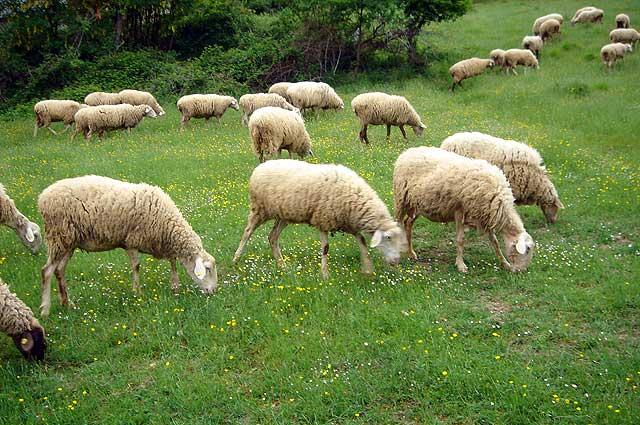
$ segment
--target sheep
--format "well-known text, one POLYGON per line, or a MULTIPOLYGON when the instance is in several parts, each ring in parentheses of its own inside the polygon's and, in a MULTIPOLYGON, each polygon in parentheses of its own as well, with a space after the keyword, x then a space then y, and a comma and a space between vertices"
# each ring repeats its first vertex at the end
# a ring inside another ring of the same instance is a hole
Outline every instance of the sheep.
POLYGON ((229 107, 237 111, 239 107, 237 100, 230 96, 225 96, 214 94, 192 94, 181 97, 177 102, 177 106, 182 115, 181 122, 181 127, 184 128, 184 125, 192 118, 204 118, 208 122, 211 117, 215 116, 219 125, 220 119, 229 107))
POLYGON ((505 50, 501 49, 495 49, 490 52, 489 58, 494 61, 494 65, 499 67, 504 68, 504 60, 505 50))
POLYGON ((75 116, 76 126, 76 131, 72 137, 72 141, 78 133, 82 132, 86 140, 90 139, 93 133, 97 132, 100 139, 106 130, 126 129, 129 133, 131 128, 135 127, 141 122, 144 117, 157 117, 154 111, 149 105, 139 105, 135 106, 128 104, 120 104, 118 105, 105 105, 81 109, 75 116))
POLYGON ((572 26, 574 23, 574 22, 582 12, 590 10, 594 10, 598 8, 592 6, 588 6, 579 9, 575 12, 571 20, 572 26))
POLYGON ((46 349, 45 331, 33 314, 32 310, 15 294, 11 292, 7 284, 0 279, 0 330, 12 338, 17 348, 26 359, 43 361, 46 349))
POLYGON ((549 19, 543 23, 540 27, 540 36, 543 42, 548 42, 557 35, 561 35, 561 26, 560 22, 554 19, 549 19))
POLYGON ((332 87, 325 83, 319 82, 309 82, 304 82, 294 83, 289 86, 286 93, 289 102, 303 112, 307 109, 321 108, 322 109, 344 109, 344 102, 336 93, 332 87))
POLYGON ((588 23, 586 22, 595 23, 601 23, 604 15, 604 11, 600 9, 594 8, 584 8, 580 13, 576 12, 577 13, 571 21, 572 26, 578 23, 588 23))
POLYGON ((630 19, 628 15, 624 14, 617 14, 615 18, 616 28, 630 28, 630 19))
POLYGON ((133 106, 142 105, 149 105, 158 116, 162 116, 166 113, 159 104, 151 93, 143 91, 133 90, 123 90, 119 92, 121 103, 126 104, 135 105, 133 106))
POLYGON ((611 69, 617 60, 624 58, 625 54, 629 52, 632 52, 633 48, 631 44, 617 43, 612 43, 606 45, 602 47, 600 54, 603 63, 607 65, 608 69, 611 69))
POLYGON ((290 102, 290 100, 287 95, 287 89, 294 83, 286 82, 279 82, 274 84, 269 88, 268 93, 273 93, 278 94, 284 98, 289 102, 290 102))
POLYGON ((540 26, 546 21, 550 19, 554 19, 557 20, 561 25, 563 22, 563 16, 557 13, 553 13, 537 18, 533 25, 532 30, 535 36, 536 35, 540 35, 540 26))
POLYGON ((74 116, 77 111, 88 106, 71 100, 46 100, 35 103, 34 107, 34 112, 36 116, 36 119, 33 136, 36 137, 39 127, 45 127, 55 135, 58 134, 49 126, 53 122, 58 122, 62 121, 65 125, 63 133, 67 131, 70 128, 74 121, 74 116))
POLYGON ((539 65, 538 61, 535 56, 530 50, 516 49, 510 49, 505 52, 505 67, 507 70, 507 72, 512 71, 514 75, 517 75, 516 66, 521 65, 527 67, 532 67, 537 69, 539 65))
POLYGON ((363 233, 372 235, 370 247, 380 249, 387 263, 397 264, 407 244, 404 234, 398 225, 392 218, 386 206, 371 187, 352 170, 341 165, 329 164, 311 164, 301 161, 281 159, 266 162, 255 168, 249 180, 250 210, 247 224, 238 248, 233 259, 234 264, 239 260, 249 239, 256 228, 271 219, 275 220, 274 226, 269 235, 269 240, 273 254, 279 266, 283 266, 283 260, 278 241, 282 230, 290 223, 307 224, 319 229, 322 248, 322 277, 328 280, 328 233, 340 231, 354 235, 360 249, 362 273, 369 274, 373 272, 373 267, 367 252, 366 242, 363 233))
POLYGON ((440 147, 445 150, 474 159, 483 159, 496 166, 503 172, 511 187, 517 205, 538 205, 542 210, 547 221, 551 223, 556 223, 559 209, 564 208, 555 187, 549 178, 540 155, 535 149, 523 143, 510 140, 505 140, 478 132, 461 132, 448 137, 443 142, 440 147))
POLYGON ((422 136, 423 131, 426 127, 422 122, 419 115, 405 97, 391 95, 379 92, 362 93, 352 100, 351 105, 353 111, 360 121, 361 127, 359 135, 360 141, 364 143, 369 143, 367 133, 367 129, 368 125, 386 125, 387 129, 387 141, 390 138, 391 126, 398 126, 404 138, 407 139, 406 133, 404 129, 404 125, 410 125, 417 136, 422 136))
POLYGON ((456 85, 462 86, 462 81, 469 78, 482 74, 487 68, 492 68, 495 64, 492 59, 482 59, 476 57, 460 61, 450 67, 449 72, 453 80, 450 90, 454 91, 456 85))
POLYGON ((239 105, 243 110, 242 124, 246 126, 251 115, 257 109, 268 106, 280 107, 289 111, 299 112, 298 108, 292 105, 281 96, 275 93, 259 93, 255 94, 247 94, 240 97, 239 101, 239 105))
POLYGON ((84 100, 84 103, 89 106, 114 105, 123 103, 119 93, 98 92, 94 92, 87 95, 84 100))
POLYGON ((496 167, 483 160, 470 159, 435 147, 418 147, 406 150, 398 158, 395 164, 393 179, 393 186, 396 220, 404 225, 410 258, 418 259, 412 245, 412 230, 415 220, 422 215, 435 222, 455 222, 457 254, 455 263, 459 271, 465 273, 468 269, 463 260, 464 226, 470 226, 487 233, 490 241, 503 268, 513 272, 524 271, 530 263, 533 255, 534 241, 526 231, 515 208, 513 195, 504 174, 496 167), (496 233, 502 233, 507 256, 503 255, 496 237, 496 233))
POLYGON ((313 155, 310 137, 306 130, 304 121, 300 114, 296 112, 287 110, 277 107, 267 106, 257 110, 252 114, 248 124, 253 144, 253 150, 260 163, 265 162, 265 157, 272 156, 277 152, 279 156, 284 148, 289 152, 290 159, 293 151, 301 159, 308 155, 313 155))
POLYGON ((42 244, 42 240, 40 228, 37 224, 30 221, 17 209, 14 202, 7 194, 3 185, 0 183, 0 225, 4 225, 13 229, 20 239, 24 246, 28 248, 34 254, 38 252, 42 244))
POLYGON ((640 39, 640 33, 633 28, 629 28, 625 29, 615 29, 610 32, 609 37, 612 43, 626 43, 630 44, 635 47, 635 46, 640 39))
POLYGON ((540 56, 540 52, 543 47, 543 39, 539 36, 525 36, 522 41, 522 48, 533 52, 538 60, 540 56))
POLYGON ((38 206, 45 223, 45 237, 48 247, 48 259, 42 270, 42 302, 40 308, 42 317, 48 317, 50 310, 51 279, 54 272, 57 279, 61 304, 70 305, 66 289, 65 268, 76 248, 91 252, 109 251, 118 248, 125 249, 131 262, 133 289, 139 292, 139 252, 151 255, 156 258, 170 260, 172 288, 176 292, 180 285, 175 262, 179 261, 204 293, 213 293, 217 288, 217 273, 215 259, 204 249, 201 239, 184 218, 170 197, 158 187, 142 184, 134 184, 99 176, 90 175, 60 180, 44 190, 38 198, 38 206))

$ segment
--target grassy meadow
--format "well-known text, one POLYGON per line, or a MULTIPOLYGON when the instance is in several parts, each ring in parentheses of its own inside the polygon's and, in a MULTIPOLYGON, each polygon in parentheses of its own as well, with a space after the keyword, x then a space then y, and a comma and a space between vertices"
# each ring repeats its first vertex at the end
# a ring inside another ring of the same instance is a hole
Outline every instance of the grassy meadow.
MULTIPOLYGON (((182 268, 180 294, 171 294, 169 264, 143 255, 141 269, 142 295, 132 292, 128 256, 121 250, 104 253, 76 252, 67 269, 70 296, 77 308, 68 310, 60 307, 54 282, 51 317, 42 323, 48 334, 47 360, 41 364, 26 363, 8 338, 0 337, 0 424, 29 423, 227 423, 231 424, 346 423, 454 424, 499 423, 633 424, 640 422, 640 210, 640 54, 634 52, 608 73, 598 58, 616 14, 625 11, 638 26, 640 11, 639 1, 612 0, 599 4, 605 11, 604 25, 569 26, 569 20, 582 1, 482 2, 459 21, 429 26, 424 35, 432 65, 423 75, 397 77, 395 73, 351 77, 336 89, 347 105, 343 112, 325 112, 306 120, 316 156, 311 162, 338 162, 354 169, 373 186, 392 209, 392 164, 404 148, 421 145, 438 146, 445 137, 459 131, 480 131, 529 143, 540 151, 565 206, 556 225, 546 225, 539 207, 517 207, 538 247, 529 270, 517 275, 501 270, 486 237, 469 231, 465 251, 468 275, 455 271, 454 226, 417 220, 413 241, 421 262, 403 260, 397 268, 386 266, 378 253, 372 252, 376 273, 370 277, 359 274, 359 249, 351 236, 338 234, 330 238, 329 281, 320 277, 320 244, 317 230, 304 226, 288 226, 280 239, 286 267, 278 270, 268 244, 269 223, 255 233, 237 267, 230 264, 248 214, 247 180, 256 162, 238 112, 229 110, 219 125, 194 119, 186 132, 180 132, 175 99, 163 99, 167 116, 143 121, 132 133, 110 133, 101 141, 52 135, 44 129, 33 139, 33 117, 0 121, 0 179, 24 215, 43 225, 35 205, 39 192, 58 179, 90 173, 161 186, 173 199, 217 260, 221 290, 211 297, 202 296, 182 268), (463 82, 463 89, 449 92, 448 68, 454 62, 470 56, 487 57, 491 49, 518 47, 537 16, 557 11, 564 15, 563 36, 543 49, 540 68, 515 77, 494 72, 463 82), (370 146, 358 143, 358 123, 348 104, 356 94, 376 90, 405 95, 428 125, 423 138, 403 140, 397 127, 386 143, 384 126, 369 128, 370 146)), ((0 276, 36 311, 40 301, 40 271, 47 255, 30 255, 10 229, 0 229, 0 276)))

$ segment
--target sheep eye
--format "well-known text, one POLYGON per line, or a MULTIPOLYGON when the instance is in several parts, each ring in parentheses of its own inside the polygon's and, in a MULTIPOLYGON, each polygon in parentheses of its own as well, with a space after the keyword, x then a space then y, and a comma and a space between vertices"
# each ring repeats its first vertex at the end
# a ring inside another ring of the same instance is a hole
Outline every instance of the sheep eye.
POLYGON ((385 239, 387 240, 391 240, 391 236, 389 235, 385 235, 385 239))

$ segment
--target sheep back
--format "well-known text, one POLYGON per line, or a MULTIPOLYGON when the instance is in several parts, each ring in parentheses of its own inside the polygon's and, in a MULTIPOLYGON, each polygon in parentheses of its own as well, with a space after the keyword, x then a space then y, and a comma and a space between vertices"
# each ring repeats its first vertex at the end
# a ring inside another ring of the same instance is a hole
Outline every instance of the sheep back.
POLYGON ((546 21, 550 19, 554 19, 557 20, 561 25, 563 22, 563 15, 557 13, 553 13, 537 18, 533 25, 532 30, 535 36, 540 34, 540 26, 546 21))
POLYGON ((253 151, 260 160, 266 156, 270 156, 283 149, 294 152, 301 157, 308 155, 311 150, 311 140, 309 135, 306 130, 303 118, 298 113, 290 111, 277 107, 266 106, 257 110, 252 114, 248 124, 253 143, 253 151))
POLYGON ((344 109, 344 103, 332 87, 325 83, 317 82, 307 82, 294 83, 289 86, 286 93, 288 98, 293 105, 301 110, 312 108, 333 109, 344 109))
POLYGON ((610 32, 609 37, 612 43, 629 43, 633 44, 640 40, 640 33, 633 28, 628 28, 624 29, 615 29, 610 32))
POLYGON ((84 103, 90 106, 111 105, 115 105, 123 103, 121 100, 119 93, 94 92, 87 95, 84 100, 84 103))
POLYGON ((139 105, 147 105, 151 107, 157 115, 161 116, 165 113, 163 109, 159 104, 151 93, 143 91, 133 90, 127 89, 119 92, 121 103, 124 103, 136 106, 139 105))
POLYGON ((274 93, 278 94, 284 98, 289 102, 290 102, 290 100, 287 95, 287 89, 294 83, 286 82, 279 82, 274 84, 269 88, 268 93, 274 93))
POLYGON ((83 107, 80 103, 70 100, 45 100, 39 102, 34 105, 34 110, 37 120, 39 126, 46 126, 53 122, 59 122, 61 121, 68 125, 74 122, 75 113, 83 107))
POLYGON ((234 101, 234 97, 214 94, 192 94, 181 97, 177 102, 177 106, 184 117, 191 118, 210 118, 213 116, 220 118, 234 101))
POLYGON ((408 125, 416 127, 424 126, 419 116, 415 110, 405 97, 401 96, 397 96, 379 92, 362 93, 352 100, 351 105, 354 112, 358 117, 362 124, 383 125, 408 125))
POLYGON ((491 59, 483 59, 475 57, 469 59, 463 60, 450 67, 449 72, 455 82, 458 82, 468 78, 482 74, 493 62, 491 59))

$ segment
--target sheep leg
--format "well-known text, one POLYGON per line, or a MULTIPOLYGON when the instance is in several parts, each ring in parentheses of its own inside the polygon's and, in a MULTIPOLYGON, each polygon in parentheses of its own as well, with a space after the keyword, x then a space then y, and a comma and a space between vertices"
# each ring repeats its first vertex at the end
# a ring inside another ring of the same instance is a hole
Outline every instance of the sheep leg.
POLYGON ((391 125, 387 125, 386 128, 387 126, 387 135, 386 137, 388 142, 390 140, 391 130, 391 125))
POLYGON ((248 126, 248 116, 245 112, 242 117, 241 124, 244 126, 248 126))
POLYGON ((65 133, 71 128, 71 124, 67 124, 63 130, 60 134, 64 134, 65 133))
POLYGON ((360 141, 366 144, 368 144, 369 143, 367 133, 367 129, 368 125, 366 124, 362 124, 361 129, 359 135, 360 141))
POLYGON ((402 134, 404 139, 406 140, 407 138, 407 136, 403 125, 400 125, 399 128, 402 134))
POLYGON ((504 256, 500 248, 499 244, 495 235, 495 233, 491 232, 489 232, 489 239, 494 250, 500 262, 502 267, 507 270, 510 271, 512 270, 512 267, 508 261, 504 256))
POLYGON ((47 262, 41 271, 41 298, 40 313, 43 318, 48 318, 50 311, 51 280, 53 275, 61 261, 67 254, 60 255, 50 251, 47 262))
POLYGON ((221 124, 220 117, 221 116, 216 116, 217 121, 217 125, 220 125, 221 124))
POLYGON ((38 136, 37 135, 38 129, 39 128, 38 126, 38 122, 36 121, 34 128, 33 138, 34 137, 38 136))
POLYGON ((50 131, 53 133, 51 134, 57 135, 57 132, 54 130, 49 126, 45 127, 50 131))
POLYGON ((186 115, 183 115, 181 118, 181 131, 184 131, 185 126, 189 119, 186 115))
POLYGON ((368 250, 364 236, 359 233, 354 235, 357 241, 359 247, 361 258, 361 272, 364 274, 373 274, 373 266, 370 258, 368 254, 368 250))
POLYGON ((176 259, 170 259, 171 271, 171 275, 172 291, 175 293, 179 291, 180 283, 178 275, 177 268, 176 259))
POLYGON ((456 211, 454 215, 455 222, 456 226, 456 259, 455 263, 460 273, 466 273, 468 269, 464 262, 463 258, 464 244, 464 213, 461 211, 456 211))
POLYGON ((273 255, 276 260, 278 266, 283 268, 284 263, 280 249, 279 242, 279 238, 282 231, 287 225, 288 223, 281 219, 277 218, 268 238, 271 246, 273 255))
POLYGON ((132 270, 132 274, 133 288, 134 292, 138 293, 140 292, 139 277, 139 272, 140 264, 138 256, 138 251, 134 249, 126 250, 128 256, 130 260, 132 270))
POLYGON ((66 284, 65 273, 66 266, 74 251, 70 251, 62 258, 55 269, 55 275, 58 283, 59 295, 61 305, 70 307, 74 307, 73 303, 68 299, 67 286, 66 284))
POLYGON ((416 261, 418 259, 417 255, 413 248, 412 243, 412 230, 414 222, 417 218, 417 213, 416 215, 412 209, 408 213, 406 218, 404 222, 405 232, 407 240, 408 248, 408 256, 416 261))
POLYGON ((326 232, 320 231, 320 235, 322 251, 321 269, 322 273, 322 277, 325 281, 329 278, 328 265, 328 256, 329 248, 328 239, 328 235, 326 232))
POLYGON ((249 215, 248 222, 239 245, 238 249, 237 249, 233 259, 233 263, 236 263, 241 256, 245 248, 246 244, 254 231, 258 227, 265 221, 262 217, 260 217, 252 211, 249 215))

